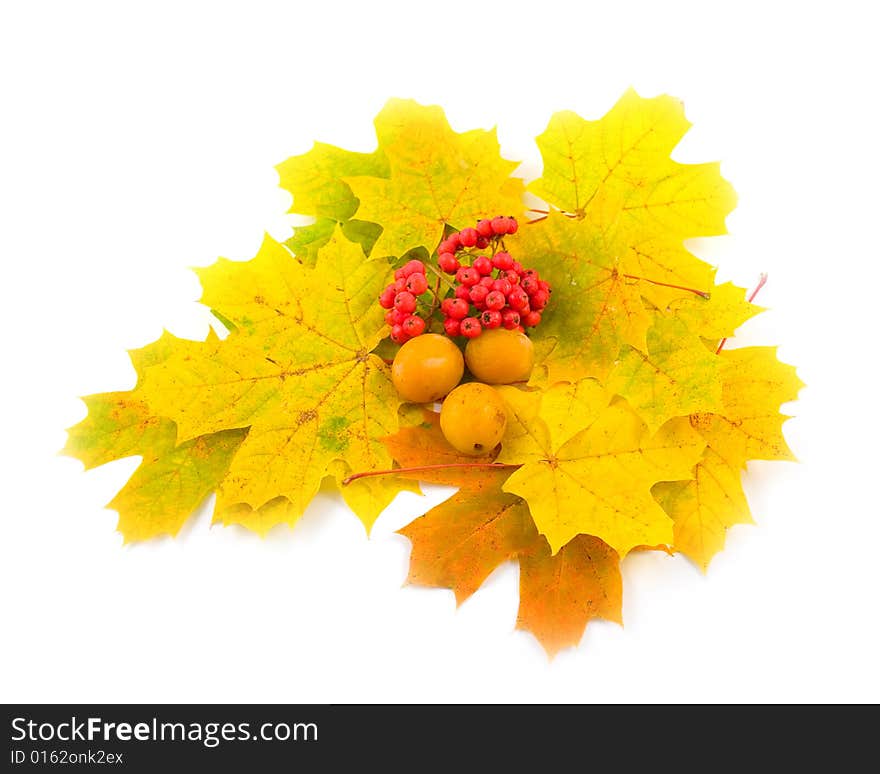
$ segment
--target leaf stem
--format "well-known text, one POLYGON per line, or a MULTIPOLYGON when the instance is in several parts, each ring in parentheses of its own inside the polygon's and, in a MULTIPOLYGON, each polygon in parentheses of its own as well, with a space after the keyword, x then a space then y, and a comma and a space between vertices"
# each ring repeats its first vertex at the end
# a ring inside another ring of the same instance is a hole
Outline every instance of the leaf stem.
MULTIPOLYGON (((761 273, 759 277, 759 282, 747 298, 747 303, 752 303, 760 290, 763 288, 767 281, 768 277, 767 273, 761 273)), ((725 337, 720 342, 714 354, 719 354, 727 343, 729 337, 725 337)))
POLYGON ((448 286, 449 289, 454 291, 454 285, 436 268, 430 263, 425 263, 426 267, 433 273, 437 276, 440 281, 448 286))
POLYGON ((684 286, 655 280, 648 278, 630 274, 620 274, 625 278, 643 281, 656 285, 680 290, 690 292, 708 300, 711 294, 708 292, 684 286))
POLYGON ((342 485, 346 485, 358 479, 387 475, 395 475, 405 473, 413 473, 435 471, 450 469, 513 469, 522 467, 518 464, 513 464, 490 462, 468 462, 466 463, 448 463, 396 468, 384 470, 359 472, 350 475, 341 481, 342 485))

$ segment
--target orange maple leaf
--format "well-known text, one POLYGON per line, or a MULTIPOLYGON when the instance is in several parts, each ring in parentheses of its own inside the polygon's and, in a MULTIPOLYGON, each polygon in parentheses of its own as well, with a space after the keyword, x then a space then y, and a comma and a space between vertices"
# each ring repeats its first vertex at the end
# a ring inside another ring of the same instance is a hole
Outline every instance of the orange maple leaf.
POLYGON ((474 464, 474 459, 457 454, 444 439, 439 428, 439 415, 426 410, 422 424, 405 428, 384 440, 390 453, 405 471, 400 476, 416 476, 422 481, 458 486, 456 494, 398 531, 412 542, 408 582, 415 585, 452 589, 459 605, 475 592, 496 568, 507 561, 520 560, 520 603, 517 627, 532 632, 551 657, 564 647, 577 644, 591 618, 601 617, 620 623, 622 590, 618 554, 601 540, 588 536, 578 536, 552 556, 548 541, 538 533, 525 500, 501 489, 512 470, 486 463, 474 464))

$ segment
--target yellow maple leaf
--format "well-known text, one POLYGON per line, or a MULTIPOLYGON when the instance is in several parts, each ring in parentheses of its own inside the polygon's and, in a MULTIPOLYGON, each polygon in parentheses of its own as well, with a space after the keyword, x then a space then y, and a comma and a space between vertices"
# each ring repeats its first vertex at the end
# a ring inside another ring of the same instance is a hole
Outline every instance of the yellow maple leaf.
POLYGON ((691 294, 677 299, 669 304, 669 311, 689 329, 703 338, 717 341, 732 336, 741 325, 765 309, 746 300, 746 290, 731 282, 712 285, 708 299, 691 294))
POLYGON ((358 219, 382 224, 383 230, 373 248, 372 256, 399 256, 419 246, 433 252, 442 237, 445 225, 460 228, 473 225, 478 218, 494 214, 518 214, 522 209, 523 182, 509 176, 518 163, 501 158, 495 130, 473 130, 462 133, 453 132, 441 107, 421 105, 411 100, 391 99, 375 119, 379 147, 389 163, 389 176, 348 176, 343 179, 360 202, 356 214, 358 219))
POLYGON ((620 229, 644 235, 650 233, 681 239, 726 233, 724 219, 736 202, 732 187, 720 176, 719 163, 682 164, 668 157, 690 126, 680 101, 666 95, 645 100, 630 88, 603 118, 589 122, 569 110, 554 114, 545 132, 536 139, 544 162, 543 177, 529 184, 528 188, 549 203, 580 218, 585 218, 593 211, 617 209, 620 229))
POLYGON ((613 232, 621 245, 618 268, 622 274, 642 278, 641 291, 661 308, 671 299, 682 296, 682 287, 708 291, 712 280, 712 268, 683 247, 685 238, 726 234, 725 218, 736 204, 736 196, 730 184, 721 177, 718 163, 682 164, 671 160, 670 154, 690 126, 679 100, 665 95, 645 100, 630 88, 603 118, 591 122, 568 110, 554 114, 545 132, 536 139, 544 162, 542 176, 529 184, 528 189, 555 207, 601 232, 613 232))
POLYGON ((803 384, 792 367, 778 361, 775 347, 747 347, 721 352, 723 392, 721 411, 711 414, 696 414, 690 417, 691 425, 706 439, 707 447, 696 467, 693 480, 656 484, 654 496, 674 521, 674 548, 692 558, 704 571, 715 554, 723 548, 727 529, 735 524, 750 523, 752 519, 742 487, 742 472, 748 460, 794 460, 783 435, 782 426, 788 417, 780 413, 781 404, 794 400, 803 384))
MULTIPOLYGON (((195 351, 174 352, 165 361, 147 369, 143 393, 153 413, 176 421, 179 442, 222 429, 251 428, 218 488, 218 512, 223 520, 230 507, 245 503, 253 511, 282 496, 291 504, 270 511, 290 523, 301 515, 327 475, 344 476, 340 462, 360 471, 389 467, 391 459, 379 438, 397 430, 399 398, 391 383, 388 365, 371 352, 387 332, 382 310, 374 300, 390 275, 387 263, 365 259, 361 249, 338 232, 319 252, 314 269, 298 263, 283 246, 267 238, 257 256, 247 263, 222 260, 199 272, 204 288, 203 301, 221 314, 234 328, 226 340, 200 344, 195 351)), ((357 488, 364 494, 348 501, 369 528, 379 511, 378 500, 391 501, 394 484, 387 482, 357 488)), ((263 512, 253 518, 261 532, 270 526, 263 512)), ((247 517, 247 509, 236 509, 235 518, 247 517)))
POLYGON ((672 419, 653 435, 635 412, 621 399, 609 401, 609 392, 593 379, 573 384, 559 383, 542 392, 528 392, 507 386, 498 388, 508 405, 511 419, 497 462, 522 465, 505 482, 503 490, 521 496, 528 502, 535 524, 548 541, 554 554, 578 534, 593 535, 608 544, 622 556, 638 545, 658 545, 672 542, 672 521, 651 496, 651 487, 658 482, 692 478, 693 467, 701 455, 706 443, 685 418, 672 419), (573 423, 560 415, 572 405, 578 406, 573 423))

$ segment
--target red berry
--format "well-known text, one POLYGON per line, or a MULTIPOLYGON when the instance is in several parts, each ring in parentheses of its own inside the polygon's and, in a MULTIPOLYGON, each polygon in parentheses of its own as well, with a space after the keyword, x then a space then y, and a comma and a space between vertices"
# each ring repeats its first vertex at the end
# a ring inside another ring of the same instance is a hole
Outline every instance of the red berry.
POLYGON ((508 329, 513 329, 519 326, 520 322, 520 317, 519 313, 512 309, 506 308, 501 313, 503 326, 508 329))
POLYGON ((440 307, 442 314, 448 317, 453 304, 456 299, 454 298, 446 298, 442 300, 440 307))
POLYGON ((419 260, 413 259, 406 263, 402 268, 404 278, 416 273, 424 275, 425 273, 425 267, 423 262, 419 260))
POLYGON ((491 274, 493 267, 492 261, 485 256, 477 256, 472 263, 472 267, 481 275, 485 276, 491 274))
POLYGON ((533 276, 537 279, 539 279, 538 274, 538 272, 534 269, 525 269, 521 272, 523 277, 528 276, 533 276))
POLYGON ((532 296, 541 289, 539 282, 533 275, 524 275, 519 286, 530 296, 532 296))
POLYGON ((438 254, 449 253, 454 255, 456 251, 456 245, 449 240, 447 239, 441 241, 438 247, 438 254))
POLYGON ((491 290, 494 283, 494 279, 490 276, 482 277, 479 284, 485 287, 489 290, 491 290))
POLYGON ((401 325, 393 325, 390 336, 393 341, 398 344, 402 344, 406 342, 409 338, 401 325))
POLYGON ((503 235, 507 233, 508 224, 507 219, 503 216, 494 217, 491 222, 492 228, 495 235, 503 235))
POLYGON ((516 272, 511 269, 504 272, 503 277, 505 279, 512 285, 518 285, 520 281, 520 276, 516 272))
POLYGON ((453 337, 460 335, 460 321, 452 318, 447 318, 444 322, 444 330, 448 336, 453 337))
POLYGON ((492 289, 501 293, 506 297, 511 291, 513 286, 505 279, 496 279, 493 283, 492 289))
POLYGON ((397 268, 399 269, 395 270, 394 275, 395 280, 404 279, 405 279, 405 276, 403 268, 397 268))
POLYGON ((447 241, 452 248, 452 252, 456 252, 461 246, 460 236, 458 232, 454 232, 447 237, 447 241))
POLYGON ((520 262, 514 261, 511 267, 513 271, 515 271, 518 275, 522 276, 524 273, 524 268, 520 262))
POLYGON ((481 237, 490 238, 494 235, 491 219, 480 219, 476 225, 476 230, 481 237))
POLYGON ((501 292, 493 290, 486 295, 485 303, 487 310, 501 310, 506 304, 505 296, 501 292))
POLYGON ((503 321, 503 317, 501 312, 497 310, 488 309, 480 314, 480 320, 483 326, 488 329, 491 329, 500 327, 503 321))
POLYGON ((449 306, 448 317, 458 320, 464 319, 468 314, 470 307, 469 303, 465 300, 460 298, 454 298, 449 306))
POLYGON ((497 268, 503 270, 507 270, 512 269, 514 265, 514 261, 511 255, 504 251, 496 253, 492 260, 493 265, 497 268))
POLYGON ((415 295, 419 295, 425 292, 428 287, 427 279, 423 273, 413 273, 408 275, 406 285, 408 291, 415 295))
POLYGON ((479 235, 475 228, 465 228, 459 232, 459 240, 462 246, 467 247, 471 247, 475 246, 477 239, 479 235))
POLYGON ((531 311, 524 315, 521 319, 522 324, 528 327, 535 327, 540 323, 541 319, 541 313, 538 311, 531 311))
POLYGON ((479 309, 483 308, 485 300, 490 291, 489 288, 481 284, 473 286, 470 290, 470 301, 479 309))
POLYGON ((443 271, 449 274, 454 274, 460 267, 460 263, 452 252, 442 252, 438 257, 438 264, 443 271))
POLYGON ((382 308, 391 309, 394 304, 394 299, 396 292, 393 285, 390 285, 385 288, 379 297, 379 303, 382 308))
POLYGON ((412 313, 416 307, 416 299, 414 295, 407 291, 401 291, 395 296, 394 307, 398 310, 405 313, 412 313))
POLYGON ((544 280, 539 280, 540 289, 548 293, 549 294, 553 292, 548 282, 544 280))
POLYGON ((402 324, 403 320, 406 318, 407 314, 396 309, 390 309, 385 315, 385 320, 388 325, 392 326, 402 324))
POLYGON ((526 292, 519 287, 514 287, 507 296, 507 303, 513 310, 520 311, 529 306, 529 298, 526 292))
POLYGON ((549 299, 549 295, 546 291, 539 289, 531 296, 530 305, 534 310, 542 310, 547 304, 549 299))
POLYGON ((461 334, 468 338, 474 338, 480 335, 482 331, 482 327, 479 320, 474 317, 467 317, 460 322, 460 330, 461 334))
POLYGON ((402 322, 402 327, 405 333, 410 337, 415 337, 424 333, 426 326, 425 320, 416 315, 410 315, 402 322))
POLYGON ((454 294, 456 298, 462 299, 466 301, 470 301, 470 288, 465 285, 458 285, 455 289, 454 294))
POLYGON ((515 218, 511 217, 507 218, 508 223, 507 234, 514 234, 518 229, 518 224, 515 218))
POLYGON ((480 280, 480 275, 477 270, 471 267, 461 267, 456 274, 456 281, 468 287, 477 284, 480 280))
POLYGON ((482 236, 478 236, 476 243, 475 242, 475 247, 479 249, 484 249, 489 246, 490 242, 489 238, 482 236))
POLYGON ((406 279, 401 277, 395 280, 393 287, 396 293, 400 292, 406 289, 406 279))

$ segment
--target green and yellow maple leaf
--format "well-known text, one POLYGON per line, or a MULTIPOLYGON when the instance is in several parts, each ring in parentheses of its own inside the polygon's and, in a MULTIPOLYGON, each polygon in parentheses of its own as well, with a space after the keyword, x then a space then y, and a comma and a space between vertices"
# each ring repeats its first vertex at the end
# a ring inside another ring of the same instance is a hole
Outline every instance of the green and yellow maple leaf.
POLYGON ((287 159, 276 167, 281 187, 290 192, 293 198, 290 212, 315 218, 315 223, 296 227, 293 236, 285 243, 301 261, 311 266, 316 262, 318 250, 328 242, 340 224, 348 240, 359 243, 368 256, 381 230, 380 225, 351 219, 360 204, 344 178, 351 175, 365 175, 388 177, 388 163, 384 153, 378 148, 371 153, 357 153, 316 141, 308 152, 287 159))
POLYGON ((715 554, 723 548, 727 529, 738 523, 751 523, 752 518, 742 487, 742 474, 748 460, 794 460, 782 432, 782 425, 788 417, 779 413, 782 404, 794 400, 803 385, 792 367, 779 361, 774 347, 748 347, 720 352, 723 393, 723 406, 718 413, 691 415, 690 423, 706 440, 707 446, 691 480, 656 484, 653 491, 657 500, 674 521, 674 548, 692 558, 704 571, 715 554))
MULTIPOLYGON (((68 439, 63 452, 79 459, 89 468, 131 456, 141 456, 141 463, 124 487, 107 506, 119 513, 118 528, 126 542, 147 539, 163 534, 176 535, 187 519, 211 491, 217 487, 227 471, 232 457, 246 435, 246 428, 197 436, 176 447, 176 426, 172 420, 153 414, 142 391, 144 370, 167 360, 174 351, 192 352, 195 343, 177 338, 165 332, 159 340, 141 349, 129 353, 139 381, 133 390, 88 396, 83 399, 88 410, 86 418, 68 431, 68 439)), ((208 341, 216 343, 218 338, 212 333, 208 341)))
POLYGON ((715 411, 721 408, 722 386, 718 359, 682 321, 672 316, 656 315, 648 332, 645 352, 630 346, 621 355, 618 363, 608 377, 607 386, 611 391, 625 398, 653 432, 668 420, 693 413, 715 411))
POLYGON ((387 177, 389 173, 388 161, 383 151, 378 149, 370 153, 359 153, 346 150, 325 143, 315 142, 309 152, 289 158, 277 166, 281 187, 292 194, 293 200, 289 211, 339 223, 349 220, 358 209, 358 199, 344 180, 346 176, 363 175, 379 177, 387 177))
POLYGON ((522 209, 523 182, 509 176, 519 163, 502 159, 495 131, 475 130, 459 133, 452 130, 442 109, 437 106, 423 106, 411 100, 391 99, 375 120, 380 149, 388 160, 389 175, 350 175, 343 178, 359 201, 357 219, 381 224, 383 230, 373 248, 374 257, 399 256, 420 246, 432 253, 442 237, 445 227, 464 228, 489 213, 519 214, 522 209))
POLYGON ((644 351, 646 335, 651 319, 643 304, 638 285, 621 271, 617 246, 609 234, 557 213, 551 213, 546 219, 522 228, 513 248, 525 264, 537 270, 552 286, 553 294, 540 325, 532 334, 536 344, 551 340, 553 345, 539 363, 532 382, 574 381, 589 376, 604 380, 616 361, 621 348, 625 343, 644 351))
POLYGON ((126 484, 107 506, 119 512, 118 528, 127 542, 148 539, 161 534, 175 535, 198 506, 219 484, 248 431, 244 428, 221 431, 205 436, 196 437, 170 449, 160 456, 146 457, 126 484))
MULTIPOLYGON (((387 263, 365 260, 362 250, 338 233, 319 253, 314 269, 298 263, 283 246, 267 238, 257 256, 249 262, 221 261, 199 272, 204 289, 202 301, 218 311, 235 327, 226 340, 201 344, 196 352, 173 352, 167 360, 148 369, 143 392, 152 411, 177 423, 178 442, 223 429, 251 428, 218 488, 219 511, 244 503, 254 510, 281 496, 291 503, 285 519, 294 520, 304 511, 326 475, 345 477, 338 460, 362 471, 390 465, 390 458, 379 438, 396 429, 399 399, 390 381, 388 366, 371 352, 388 331, 375 298, 388 276, 387 263)), ((386 483, 365 485, 358 514, 369 527, 381 509, 374 500, 379 489, 387 506, 395 488, 386 483)))
POLYGON ((526 499, 538 530, 546 537, 554 553, 579 534, 593 535, 609 545, 622 557, 636 546, 672 543, 673 536, 672 521, 651 496, 651 486, 661 481, 690 479, 706 443, 685 418, 672 419, 653 435, 627 403, 619 399, 609 402, 608 391, 593 379, 577 384, 559 383, 542 392, 527 392, 511 387, 498 388, 509 407, 511 431, 504 438, 497 462, 522 465, 505 482, 503 489, 526 499), (559 414, 570 401, 562 396, 577 390, 581 420, 576 424, 568 424, 559 414), (550 428, 561 426, 566 429, 561 433, 550 428))

